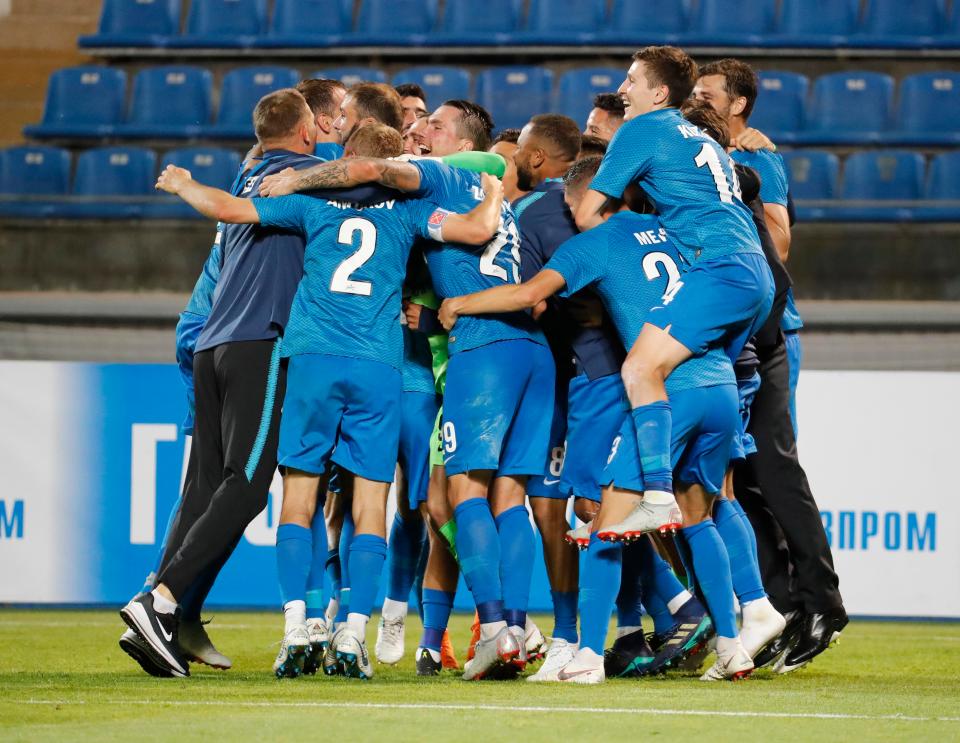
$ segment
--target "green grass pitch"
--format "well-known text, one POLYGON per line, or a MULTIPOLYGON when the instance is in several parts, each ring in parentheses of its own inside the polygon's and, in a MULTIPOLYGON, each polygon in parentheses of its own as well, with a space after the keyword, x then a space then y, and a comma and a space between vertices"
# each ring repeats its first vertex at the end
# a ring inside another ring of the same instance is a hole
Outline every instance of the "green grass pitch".
MULTIPOLYGON (((115 644, 124 627, 115 612, 1 609, 0 614, 0 740, 207 741, 261 740, 422 741, 636 741, 652 735, 678 739, 783 741, 960 740, 960 623, 850 623, 840 643, 805 669, 781 678, 762 670, 745 682, 703 684, 692 676, 610 681, 595 687, 509 682, 462 682, 456 674, 421 680, 414 675, 412 655, 421 627, 415 616, 408 621, 407 656, 395 667, 376 666, 376 677, 369 682, 321 676, 279 681, 269 672, 282 627, 280 614, 219 612, 208 629, 217 646, 234 660, 234 668, 226 673, 195 666, 192 678, 159 680, 146 676, 115 644)), ((456 615, 452 624, 454 642, 461 655, 468 637, 470 617, 456 615)), ((367 637, 371 651, 375 635, 375 620, 367 637)), ((542 627, 549 629, 549 619, 537 616, 542 627)))

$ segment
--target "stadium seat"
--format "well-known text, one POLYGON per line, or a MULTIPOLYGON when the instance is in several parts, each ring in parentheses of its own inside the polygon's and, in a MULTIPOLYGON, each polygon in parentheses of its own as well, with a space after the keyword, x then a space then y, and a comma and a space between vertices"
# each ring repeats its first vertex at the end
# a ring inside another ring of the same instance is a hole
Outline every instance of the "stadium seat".
POLYGON ((605 23, 605 0, 530 0, 525 29, 514 37, 518 42, 536 44, 592 44, 605 23))
POLYGON ((833 199, 837 196, 839 164, 837 156, 832 153, 816 150, 794 150, 782 154, 788 171, 789 188, 792 197, 797 200, 826 200, 833 199))
POLYGON ((437 8, 437 0, 361 0, 355 31, 351 34, 344 35, 343 43, 359 45, 413 46, 425 44, 434 25, 437 8))
POLYGON ((57 210, 59 216, 89 218, 136 218, 142 215, 144 206, 153 198, 156 170, 156 155, 152 150, 136 147, 104 147, 87 150, 78 157, 73 189, 73 195, 87 199, 60 205, 57 210), (108 197, 122 197, 113 200, 108 197))
POLYGON ((130 137, 182 138, 198 136, 210 122, 212 77, 208 70, 185 65, 181 66, 162 66, 143 70, 134 78, 132 99, 127 123, 117 128, 120 134, 130 137))
POLYGON ((879 142, 890 121, 894 82, 889 75, 873 72, 851 71, 823 75, 814 82, 812 105, 806 121, 807 129, 798 134, 797 141, 804 143, 861 144, 879 142))
POLYGON ((349 87, 360 82, 369 82, 386 83, 387 79, 386 74, 381 70, 367 67, 351 66, 331 68, 316 71, 310 74, 310 78, 326 78, 339 80, 349 87))
POLYGON ((931 161, 924 194, 924 198, 932 200, 949 200, 960 201, 960 151, 953 151, 935 156, 931 161))
POLYGON ((350 31, 351 25, 352 2, 348 8, 343 0, 276 0, 267 35, 256 38, 255 46, 268 48, 301 47, 320 47, 335 46, 340 43, 342 35, 350 31))
POLYGON ((47 91, 43 120, 40 124, 25 127, 24 132, 27 136, 42 138, 98 138, 112 135, 116 126, 122 121, 126 94, 126 75, 122 70, 99 66, 80 66, 55 71, 50 78, 47 91))
POLYGON ((433 110, 446 100, 457 99, 469 99, 470 95, 471 80, 469 72, 463 68, 443 66, 410 67, 396 74, 393 79, 393 86, 408 83, 416 83, 422 87, 427 96, 427 106, 429 110, 433 110))
POLYGON ((546 68, 531 66, 502 66, 482 71, 477 78, 476 100, 492 114, 497 131, 507 128, 522 128, 534 114, 549 112, 551 107, 552 72, 546 68))
POLYGON ((97 34, 80 36, 78 42, 80 47, 164 47, 171 38, 179 35, 181 0, 103 0, 103 5, 97 34))
POLYGON ((517 29, 519 20, 519 0, 484 0, 482 14, 477 14, 475 0, 446 0, 442 19, 437 33, 430 35, 430 43, 448 45, 504 45, 512 42, 513 32, 517 29))
POLYGON ((691 31, 682 38, 686 44, 743 46, 755 46, 764 45, 768 34, 773 31, 776 7, 775 0, 752 0, 748 3, 741 0, 700 0, 692 18, 691 31))
POLYGON ((278 89, 295 86, 299 80, 299 73, 292 68, 282 67, 251 67, 232 70, 224 76, 221 91, 219 112, 216 124, 207 128, 211 136, 227 138, 251 138, 254 134, 252 119, 252 113, 258 101, 265 95, 278 89))
POLYGON ((614 93, 624 79, 624 70, 611 68, 582 68, 566 72, 560 77, 553 111, 566 115, 575 120, 580 128, 584 128, 591 109, 594 96, 600 93, 614 93))
POLYGON ((266 30, 266 0, 191 0, 184 35, 171 41, 170 46, 193 48, 250 48, 266 30))
POLYGON ((943 29, 945 20, 943 0, 911 0, 907 2, 900 0, 870 0, 866 4, 861 25, 850 39, 850 46, 873 47, 887 47, 924 48, 931 45, 933 37, 943 29))
MULTIPOLYGON (((168 151, 160 165, 161 171, 169 164, 184 168, 190 171, 195 180, 209 186, 229 190, 239 170, 241 159, 238 153, 231 150, 213 147, 194 147, 168 151)), ((143 208, 143 216, 147 218, 201 218, 200 214, 177 197, 160 195, 143 208)))
POLYGON ((899 100, 896 131, 885 136, 885 140, 903 144, 951 145, 960 143, 960 73, 943 71, 916 74, 903 78, 900 84, 899 100))
POLYGON ((783 143, 795 142, 797 132, 803 129, 809 80, 805 76, 797 73, 781 71, 764 71, 759 73, 758 97, 753 111, 750 117, 749 124, 765 133, 776 142, 783 143))
POLYGON ((844 169, 842 198, 849 200, 912 200, 919 199, 923 191, 924 165, 923 156, 916 152, 901 150, 879 150, 875 151, 858 152, 847 158, 844 169))
POLYGON ((0 217, 27 218, 53 217, 56 207, 55 199, 69 192, 71 159, 69 152, 59 148, 39 145, 14 147, 0 150, 0 217), (53 201, 43 197, 54 197, 53 201))
POLYGON ((685 0, 647 0, 643 3, 636 0, 614 0, 607 28, 600 35, 598 41, 609 44, 623 44, 635 46, 649 43, 664 44, 674 44, 679 42, 682 33, 686 31, 689 23, 688 4, 685 0))
POLYGON ((859 7, 859 0, 782 0, 780 18, 775 34, 767 38, 771 46, 796 47, 825 47, 829 48, 846 46, 850 35, 855 31, 859 7))

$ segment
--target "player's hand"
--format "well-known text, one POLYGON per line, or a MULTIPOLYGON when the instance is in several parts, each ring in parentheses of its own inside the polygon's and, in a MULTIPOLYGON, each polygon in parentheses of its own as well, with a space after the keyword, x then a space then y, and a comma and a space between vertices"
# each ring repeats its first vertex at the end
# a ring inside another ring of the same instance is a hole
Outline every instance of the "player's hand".
POLYGON ((444 328, 449 332, 455 324, 459 316, 457 305, 457 298, 443 300, 439 312, 439 319, 444 328))
POLYGON ((546 311, 548 306, 546 300, 540 300, 531 310, 531 315, 534 320, 539 320, 540 316, 546 311))
POLYGON ((184 186, 193 179, 189 170, 172 165, 168 165, 161 173, 154 188, 173 194, 178 194, 184 186))
POLYGON ((481 185, 485 194, 490 193, 494 194, 498 201, 503 201, 503 185, 501 180, 495 176, 485 173, 481 173, 481 185))
POLYGON ((776 145, 762 132, 754 128, 747 128, 742 134, 731 140, 731 145, 741 151, 755 152, 761 150, 765 150, 776 151, 776 145))
POLYGON ((297 171, 292 168, 287 168, 278 173, 266 176, 262 179, 259 191, 260 196, 274 197, 291 194, 295 192, 294 184, 297 178, 297 171))
POLYGON ((402 308, 407 326, 412 330, 417 330, 419 327, 419 323, 422 309, 422 305, 416 304, 407 299, 402 301, 402 308))

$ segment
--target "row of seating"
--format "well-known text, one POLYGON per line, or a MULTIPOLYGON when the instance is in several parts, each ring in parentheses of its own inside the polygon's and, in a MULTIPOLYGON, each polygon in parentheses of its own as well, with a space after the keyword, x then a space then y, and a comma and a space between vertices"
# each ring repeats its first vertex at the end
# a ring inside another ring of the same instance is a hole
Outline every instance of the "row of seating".
MULTIPOLYGON (((156 154, 150 149, 135 147, 109 147, 88 149, 79 155, 71 185, 71 156, 67 150, 46 146, 22 146, 0 150, 0 216, 129 218, 134 217, 190 217, 199 215, 175 199, 155 195, 154 184, 158 170, 156 154)), ((960 213, 960 150, 933 157, 928 168, 921 153, 903 150, 860 152, 846 158, 840 179, 841 164, 836 154, 815 150, 798 150, 784 153, 793 197, 807 219, 843 218, 888 221, 916 218, 956 218, 960 213), (957 202, 950 204, 913 204, 917 202, 957 202)), ((170 163, 189 169, 198 181, 221 188, 230 187, 241 159, 237 152, 220 148, 187 148, 169 151, 162 159, 160 169, 170 163)))
MULTIPOLYGON (((213 121, 213 77, 208 70, 191 66, 163 66, 141 70, 134 79, 129 114, 126 110, 126 74, 121 68, 82 66, 56 71, 50 78, 43 122, 25 129, 26 135, 38 138, 128 137, 133 138, 248 138, 252 136, 251 111, 260 97, 275 89, 295 85, 301 76, 295 69, 279 66, 238 68, 227 73, 221 85, 219 113, 213 121)), ((750 122, 784 144, 872 144, 948 145, 960 143, 960 73, 943 71, 915 74, 902 79, 896 105, 893 78, 877 72, 853 71, 828 74, 817 78, 812 86, 806 76, 785 71, 767 71, 760 73, 760 94, 750 122)), ((470 73, 461 67, 410 67, 394 76, 393 83, 417 82, 425 89, 431 106, 451 98, 473 98, 490 110, 499 128, 523 126, 533 114, 553 110, 570 116, 583 124, 596 93, 614 91, 623 79, 623 70, 611 68, 581 68, 562 73, 554 91, 553 74, 548 68, 533 66, 506 66, 480 71, 473 86, 470 73)), ((310 72, 310 76, 339 78, 350 84, 363 80, 386 82, 385 72, 373 68, 345 67, 310 72)))
POLYGON ((861 13, 860 0, 615 0, 607 13, 607 0, 486 0, 480 6, 473 0, 445 0, 442 14, 438 10, 438 0, 361 0, 353 23, 353 0, 274 0, 274 11, 268 16, 268 0, 192 0, 181 35, 180 0, 104 0, 98 34, 80 37, 81 47, 266 48, 366 45, 401 45, 608 44, 674 43, 703 46, 948 48, 960 45, 960 12, 946 13, 944 0, 866 0, 861 13))

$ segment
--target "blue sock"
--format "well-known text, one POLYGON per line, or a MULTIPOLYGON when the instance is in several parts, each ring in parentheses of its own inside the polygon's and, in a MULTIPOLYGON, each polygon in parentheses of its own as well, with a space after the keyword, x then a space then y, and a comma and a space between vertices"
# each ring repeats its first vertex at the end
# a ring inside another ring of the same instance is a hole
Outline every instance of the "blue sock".
POLYGON ((750 540, 741 518, 730 500, 723 497, 718 497, 714 507, 714 518, 717 530, 721 537, 728 553, 734 591, 741 605, 765 597, 765 593, 759 571, 759 567, 751 549, 750 540))
POLYGON ((535 553, 535 536, 529 518, 528 511, 523 504, 508 509, 495 518, 495 522, 499 536, 501 561, 500 573, 506 621, 509 626, 525 627, 535 553))
POLYGON ((616 601, 618 627, 636 627, 641 625, 643 605, 643 585, 641 581, 641 565, 638 548, 636 544, 622 547, 622 569, 620 586, 616 601))
POLYGON ((683 528, 682 533, 689 545, 698 584, 705 600, 718 635, 727 638, 737 637, 738 633, 734 608, 734 597, 729 559, 722 540, 712 519, 708 519, 698 524, 683 528))
POLYGON ((753 559, 759 564, 757 543, 755 531, 752 524, 739 501, 735 499, 729 501, 732 506, 736 511, 741 520, 742 520, 750 542, 751 551, 753 555, 753 559))
POLYGON ((344 516, 339 543, 339 552, 341 571, 341 596, 337 614, 335 618, 335 623, 346 622, 349 611, 351 598, 351 586, 349 566, 350 549, 354 536, 355 529, 351 510, 348 509, 344 516))
POLYGON ((644 587, 644 604, 653 617, 656 632, 666 631, 676 624, 676 620, 669 611, 668 604, 672 599, 685 590, 669 563, 666 562, 649 539, 639 540, 637 545, 640 552, 642 583, 644 587))
POLYGON ((415 579, 421 551, 426 535, 423 520, 416 515, 405 521, 398 512, 395 516, 390 533, 386 597, 396 601, 407 602, 415 579))
POLYGON ((554 613, 554 626, 552 637, 559 638, 571 643, 577 643, 578 639, 577 622, 578 591, 566 592, 551 591, 554 613))
POLYGON ((447 628, 455 597, 455 593, 424 588, 423 597, 424 628, 420 646, 433 650, 439 653, 444 632, 447 628))
MULTIPOLYGON (((325 570, 327 577, 331 594, 338 602, 340 601, 341 587, 341 569, 339 553, 339 549, 335 548, 328 549, 325 565, 325 570)), ((328 596, 328 604, 330 598, 328 596)))
POLYGON ((504 616, 500 574, 500 543, 496 525, 486 500, 482 498, 473 498, 460 503, 453 512, 457 528, 456 544, 461 570, 473 596, 481 623, 504 621, 504 616))
POLYGON ((306 584, 312 553, 312 537, 310 529, 294 524, 280 524, 276 534, 276 556, 282 603, 298 600, 305 601, 306 584))
POLYGON ((355 534, 350 547, 350 564, 352 575, 349 612, 369 616, 379 591, 381 575, 387 552, 387 543, 384 538, 373 534, 355 534))
POLYGON ((692 556, 689 545, 685 539, 675 539, 675 543, 680 560, 683 567, 686 579, 685 581, 681 581, 681 585, 685 584, 687 589, 694 594, 699 593, 697 586, 697 577, 695 573, 692 556))
POLYGON ((599 655, 603 655, 606 636, 609 628, 610 618, 619 589, 622 564, 622 549, 620 544, 603 542, 593 533, 588 549, 583 557, 580 574, 580 601, 581 635, 580 648, 588 647, 599 655))
POLYGON ((672 422, 672 413, 669 401, 659 401, 634 408, 631 412, 635 425, 639 452, 645 487, 650 490, 672 492, 671 440, 672 422))
POLYGON ((413 591, 416 597, 418 612, 421 622, 424 623, 423 594, 423 583, 430 547, 429 539, 426 536, 426 531, 424 531, 425 538, 422 543, 420 553, 416 567, 415 578, 413 586, 413 591))
POLYGON ((306 617, 311 618, 323 617, 326 606, 323 594, 328 550, 326 528, 325 521, 322 510, 318 508, 311 523, 312 543, 312 559, 306 585, 306 617))

